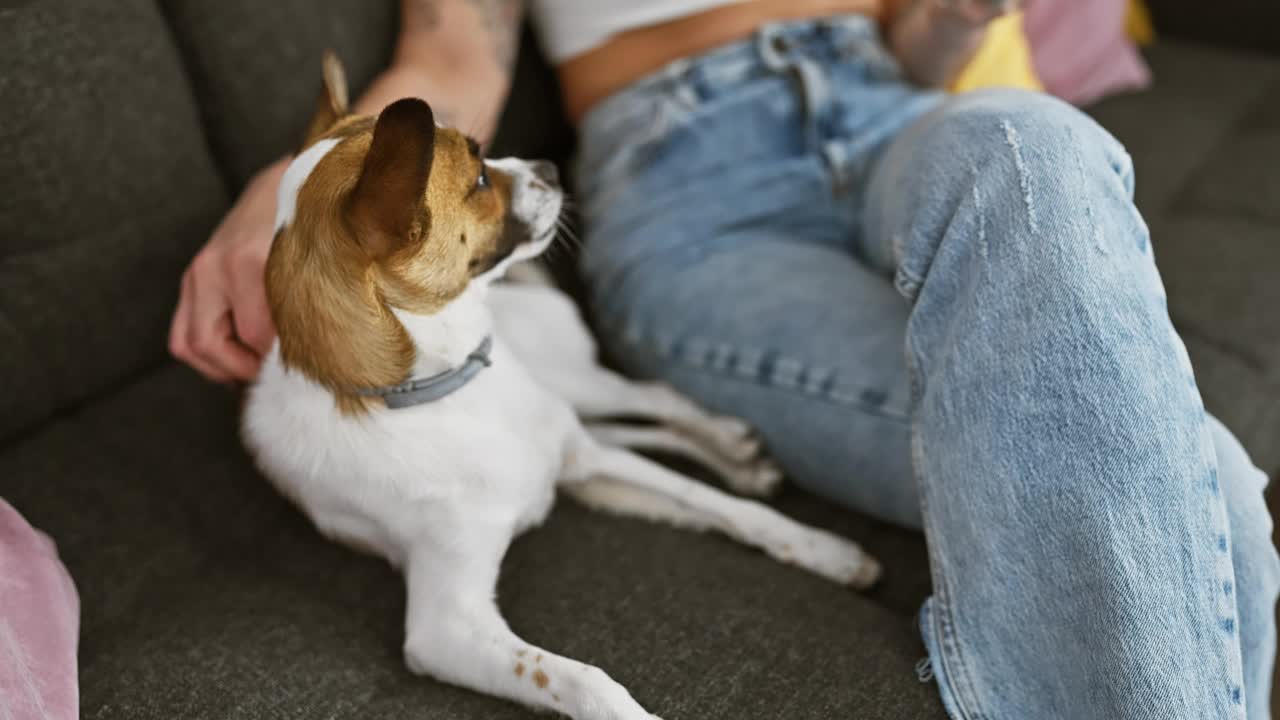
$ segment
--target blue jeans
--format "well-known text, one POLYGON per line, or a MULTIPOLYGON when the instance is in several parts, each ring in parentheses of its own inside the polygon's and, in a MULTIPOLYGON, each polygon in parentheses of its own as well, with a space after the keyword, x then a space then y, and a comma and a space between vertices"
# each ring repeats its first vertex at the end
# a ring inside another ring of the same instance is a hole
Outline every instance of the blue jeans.
POLYGON ((754 38, 673 64, 605 101, 586 116, 577 175, 588 237, 582 262, 603 338, 631 372, 663 378, 711 407, 750 419, 796 484, 852 508, 926 533, 934 589, 919 615, 922 635, 944 705, 956 719, 1267 719, 1280 571, 1263 494, 1265 479, 1230 433, 1205 412, 1185 350, 1171 324, 1145 225, 1132 202, 1132 163, 1118 142, 1083 114, 1047 96, 1003 90, 950 98, 909 86, 867 19, 851 17, 765 26, 754 38))

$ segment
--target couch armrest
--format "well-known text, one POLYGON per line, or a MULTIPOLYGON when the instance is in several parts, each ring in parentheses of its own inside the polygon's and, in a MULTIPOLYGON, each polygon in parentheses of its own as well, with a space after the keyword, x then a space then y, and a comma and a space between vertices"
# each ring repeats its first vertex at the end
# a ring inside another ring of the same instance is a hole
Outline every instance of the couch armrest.
POLYGON ((1234 48, 1254 50, 1280 55, 1280 3, 1273 0, 1147 0, 1158 32, 1163 35, 1234 48))

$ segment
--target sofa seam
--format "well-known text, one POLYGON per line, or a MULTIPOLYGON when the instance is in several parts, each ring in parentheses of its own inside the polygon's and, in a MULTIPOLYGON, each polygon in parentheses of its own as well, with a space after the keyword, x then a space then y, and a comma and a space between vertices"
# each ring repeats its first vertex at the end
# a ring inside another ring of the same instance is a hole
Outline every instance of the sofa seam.
POLYGON ((163 20, 170 45, 178 59, 187 93, 199 121, 200 133, 206 154, 217 171, 218 176, 229 200, 233 201, 240 194, 240 190, 233 181, 230 170, 217 151, 211 134, 208 113, 197 92, 192 66, 192 57, 194 53, 176 30, 172 15, 166 3, 157 0, 155 5, 160 16, 163 20))

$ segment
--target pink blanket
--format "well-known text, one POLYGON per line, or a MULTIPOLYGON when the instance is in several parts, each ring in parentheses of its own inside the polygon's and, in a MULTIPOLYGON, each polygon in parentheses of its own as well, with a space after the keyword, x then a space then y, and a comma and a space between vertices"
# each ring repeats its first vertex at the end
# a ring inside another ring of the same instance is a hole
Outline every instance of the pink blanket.
POLYGON ((1112 93, 1140 89, 1150 84, 1150 71, 1126 31, 1128 0, 1027 0, 1024 24, 1037 73, 1048 92, 1077 105, 1086 105, 1112 93))
POLYGON ((0 717, 16 720, 75 720, 78 716, 78 694, 76 658, 79 618, 79 600, 71 578, 58 558, 54 544, 47 536, 31 527, 12 506, 0 498, 0 717))

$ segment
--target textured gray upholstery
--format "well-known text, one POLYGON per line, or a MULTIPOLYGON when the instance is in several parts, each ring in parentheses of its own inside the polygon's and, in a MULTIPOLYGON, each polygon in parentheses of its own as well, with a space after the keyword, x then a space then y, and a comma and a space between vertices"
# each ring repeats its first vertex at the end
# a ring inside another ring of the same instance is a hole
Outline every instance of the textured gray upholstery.
MULTIPOLYGON (((383 564, 325 541, 254 472, 236 437, 237 397, 167 360, 163 342, 181 271, 255 168, 291 149, 315 99, 319 50, 335 46, 359 88, 386 62, 395 28, 394 4, 361 0, 250 2, 44 0, 0 9, 0 383, 0 493, 57 540, 82 594, 82 713, 90 719, 311 718, 525 718, 523 709, 409 675, 399 657, 403 595, 399 579, 383 564)), ((720 539, 585 512, 565 501, 545 526, 518 540, 506 562, 499 599, 513 626, 531 640, 604 666, 663 717, 691 719, 942 718, 933 686, 917 682, 913 666, 922 653, 913 615, 930 587, 923 539, 832 508, 790 490, 779 502, 782 510, 863 541, 890 569, 884 585, 867 596, 841 590, 720 539)), ((1150 93, 1111 100, 1091 111, 1129 146, 1138 166, 1138 200, 1152 227, 1175 321, 1187 339, 1209 407, 1235 429, 1268 472, 1280 469, 1280 242, 1280 59, 1168 41, 1150 53, 1159 83, 1150 93)), ((554 103, 554 80, 527 47, 497 151, 563 158, 573 140, 554 103)))

